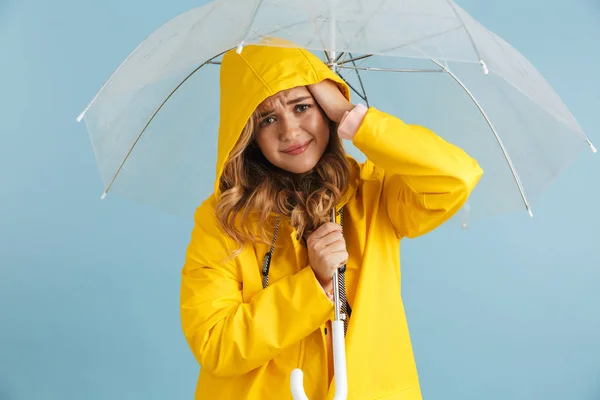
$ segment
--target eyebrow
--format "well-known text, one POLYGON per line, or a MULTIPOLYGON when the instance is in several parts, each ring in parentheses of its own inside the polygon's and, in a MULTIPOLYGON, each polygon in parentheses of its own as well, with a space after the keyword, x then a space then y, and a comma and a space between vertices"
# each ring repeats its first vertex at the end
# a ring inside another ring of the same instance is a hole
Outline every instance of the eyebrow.
MULTIPOLYGON (((300 103, 307 100, 312 99, 312 96, 303 96, 291 100, 286 103, 286 105, 292 105, 300 103)), ((264 111, 259 114, 259 118, 263 118, 273 113, 275 111, 273 110, 268 110, 264 111)))

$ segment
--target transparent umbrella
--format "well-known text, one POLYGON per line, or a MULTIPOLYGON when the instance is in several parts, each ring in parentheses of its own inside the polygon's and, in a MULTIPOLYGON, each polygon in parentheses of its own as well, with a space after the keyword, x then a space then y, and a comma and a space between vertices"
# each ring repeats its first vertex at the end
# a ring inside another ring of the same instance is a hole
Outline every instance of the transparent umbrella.
MULTIPOLYGON (((409 122, 427 126, 449 141, 461 147, 477 159, 485 171, 484 177, 470 198, 468 208, 472 219, 521 208, 531 213, 532 204, 558 174, 575 159, 584 147, 595 149, 563 102, 541 75, 521 54, 498 36, 486 29, 451 0, 402 0, 392 2, 359 0, 310 0, 301 2, 288 0, 218 0, 175 17, 155 31, 136 48, 111 76, 78 119, 84 120, 90 135, 106 194, 114 191, 180 215, 191 216, 196 206, 211 192, 215 175, 219 87, 219 59, 226 50, 254 44, 282 45, 278 38, 315 52, 348 82, 353 92, 353 100, 377 107, 409 122)), ((346 150, 360 160, 364 157, 350 144, 346 150)))

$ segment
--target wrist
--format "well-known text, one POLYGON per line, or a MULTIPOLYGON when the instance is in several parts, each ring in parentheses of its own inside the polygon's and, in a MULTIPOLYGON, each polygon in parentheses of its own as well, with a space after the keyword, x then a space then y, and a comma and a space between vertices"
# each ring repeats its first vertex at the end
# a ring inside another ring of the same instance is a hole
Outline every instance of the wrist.
POLYGON ((345 111, 338 126, 338 135, 343 139, 352 140, 356 134, 366 115, 368 110, 364 105, 359 103, 349 111, 345 111))
POLYGON ((333 292, 333 280, 334 279, 330 278, 325 282, 323 281, 318 279, 319 283, 328 299, 332 302, 334 301, 333 292))
POLYGON ((328 291, 324 291, 325 294, 328 299, 333 303, 334 302, 334 298, 333 287, 332 289, 328 291))
POLYGON ((332 291, 333 289, 333 281, 331 277, 329 279, 325 280, 318 279, 319 283, 323 289, 326 293, 332 291))
POLYGON ((353 103, 347 102, 346 103, 339 106, 332 114, 332 119, 335 123, 339 124, 342 122, 344 117, 351 111, 356 107, 352 104, 353 103))

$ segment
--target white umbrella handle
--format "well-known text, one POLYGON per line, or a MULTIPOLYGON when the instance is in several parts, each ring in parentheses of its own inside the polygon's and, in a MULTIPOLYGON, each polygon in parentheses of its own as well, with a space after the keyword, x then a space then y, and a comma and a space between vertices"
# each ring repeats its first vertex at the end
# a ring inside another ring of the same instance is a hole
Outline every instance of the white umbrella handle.
POLYGON ((294 400, 309 400, 304 390, 303 383, 303 374, 302 370, 297 368, 292 371, 290 379, 292 396, 294 400))
POLYGON ((337 320, 332 322, 332 332, 334 367, 335 393, 333 400, 346 400, 348 393, 348 388, 346 364, 346 356, 344 334, 344 320, 337 320))
MULTIPOLYGON (((346 366, 346 359, 344 337, 344 320, 337 320, 332 322, 332 334, 334 366, 334 375, 336 391, 333 400, 346 400, 348 392, 346 366)), ((303 385, 303 373, 301 369, 293 369, 290 379, 292 396, 294 400, 308 400, 303 385)))

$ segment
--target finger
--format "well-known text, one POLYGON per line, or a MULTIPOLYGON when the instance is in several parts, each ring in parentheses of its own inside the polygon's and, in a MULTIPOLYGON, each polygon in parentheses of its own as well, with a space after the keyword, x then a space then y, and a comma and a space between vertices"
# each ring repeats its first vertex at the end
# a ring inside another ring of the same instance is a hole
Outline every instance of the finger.
POLYGON ((336 231, 330 233, 319 240, 320 244, 325 246, 326 247, 336 242, 340 241, 345 242, 345 240, 342 232, 340 231, 336 231))
POLYGON ((338 252, 343 252, 347 250, 345 241, 341 240, 337 240, 322 248, 318 250, 320 255, 323 257, 327 256, 330 254, 338 252))
POLYGON ((327 258, 326 260, 326 264, 331 271, 332 274, 336 269, 341 267, 348 262, 348 253, 345 251, 341 251, 339 252, 330 254, 327 258))
POLYGON ((345 244, 345 240, 343 236, 342 232, 333 232, 319 239, 316 239, 309 243, 309 247, 316 251, 320 252, 323 251, 333 244, 337 242, 341 242, 345 244))
POLYGON ((333 232, 342 232, 342 229, 340 225, 333 223, 325 223, 319 227, 308 236, 307 240, 307 244, 314 247, 322 238, 333 232))
POLYGON ((319 239, 329 234, 330 233, 338 231, 341 232, 342 228, 339 224, 331 222, 326 222, 317 228, 313 233, 314 234, 316 239, 319 239))

